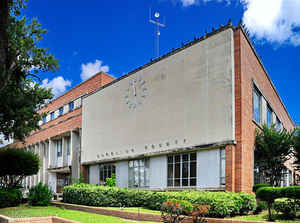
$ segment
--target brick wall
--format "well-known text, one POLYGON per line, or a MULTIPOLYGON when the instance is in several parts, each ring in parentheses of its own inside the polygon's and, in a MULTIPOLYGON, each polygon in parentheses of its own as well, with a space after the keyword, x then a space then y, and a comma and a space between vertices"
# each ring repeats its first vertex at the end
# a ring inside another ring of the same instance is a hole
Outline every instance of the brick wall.
MULTIPOLYGON (((295 128, 291 120, 280 99, 270 81, 263 67, 252 48, 242 30, 240 28, 235 30, 234 35, 234 46, 235 68, 235 128, 237 144, 234 149, 234 153, 226 152, 226 156, 228 153, 228 162, 234 158, 234 176, 231 176, 233 185, 227 185, 227 189, 232 190, 233 187, 236 192, 242 191, 247 192, 252 192, 253 176, 254 151, 253 153, 255 138, 255 129, 260 128, 252 119, 252 105, 253 81, 257 84, 262 93, 270 104, 274 111, 282 122, 284 127, 288 130, 295 128)), ((226 170, 229 178, 230 176, 229 166, 226 170)))
MULTIPOLYGON (((82 120, 82 108, 80 107, 69 112, 46 123, 42 125, 40 130, 33 132, 30 136, 26 138, 26 145, 34 144, 65 132, 70 131, 77 128, 81 128, 82 120)), ((105 85, 114 80, 114 78, 102 72, 100 72, 89 79, 76 86, 72 89, 67 92, 54 100, 45 107, 39 110, 39 112, 50 112, 59 109, 63 105, 68 103, 76 99, 85 94, 90 93, 105 85)), ((14 144, 19 147, 21 147, 24 145, 21 143, 14 144)))

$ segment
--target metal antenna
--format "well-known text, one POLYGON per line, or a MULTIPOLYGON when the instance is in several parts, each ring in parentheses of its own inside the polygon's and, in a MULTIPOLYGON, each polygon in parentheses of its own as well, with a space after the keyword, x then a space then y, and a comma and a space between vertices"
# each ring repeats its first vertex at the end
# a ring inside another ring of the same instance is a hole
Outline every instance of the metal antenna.
POLYGON ((159 43, 160 31, 160 27, 165 27, 165 21, 164 23, 160 23, 159 20, 160 15, 159 12, 155 12, 154 15, 155 19, 152 19, 151 12, 151 7, 149 10, 149 22, 155 24, 156 26, 156 42, 155 46, 156 52, 156 57, 159 57, 159 43))

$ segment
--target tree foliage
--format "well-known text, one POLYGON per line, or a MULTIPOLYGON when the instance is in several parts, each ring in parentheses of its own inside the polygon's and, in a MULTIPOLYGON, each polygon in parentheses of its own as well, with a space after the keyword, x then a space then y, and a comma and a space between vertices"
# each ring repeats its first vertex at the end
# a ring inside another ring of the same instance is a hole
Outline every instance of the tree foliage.
POLYGON ((275 126, 268 128, 265 124, 261 131, 257 131, 256 134, 255 144, 256 150, 255 149, 256 157, 259 159, 255 161, 260 163, 259 170, 264 173, 267 179, 269 179, 269 184, 272 186, 280 186, 281 181, 282 177, 282 173, 286 168, 284 163, 291 158, 292 152, 293 143, 294 143, 293 133, 288 131, 284 129, 280 131, 276 130, 275 126))
POLYGON ((300 127, 299 127, 295 130, 294 139, 294 146, 293 150, 295 159, 294 164, 296 165, 297 169, 300 169, 300 127))
POLYGON ((35 174, 39 171, 40 165, 40 161, 38 155, 26 150, 22 149, 13 148, 4 149, 0 150, 0 183, 1 187, 6 188, 15 188, 21 185, 22 181, 25 177, 30 176, 35 174))
POLYGON ((39 72, 55 71, 58 67, 53 55, 49 53, 47 49, 38 47, 39 43, 46 31, 41 26, 36 19, 30 20, 20 13, 27 7, 23 0, 2 0, 0 4, 0 77, 1 81, 0 90, 0 133, 4 134, 5 138, 14 138, 22 140, 33 130, 38 128, 38 122, 41 118, 43 114, 39 114, 37 111, 40 107, 46 104, 47 99, 51 99, 52 95, 50 90, 43 89, 35 82, 33 78, 39 80, 38 75, 39 72))

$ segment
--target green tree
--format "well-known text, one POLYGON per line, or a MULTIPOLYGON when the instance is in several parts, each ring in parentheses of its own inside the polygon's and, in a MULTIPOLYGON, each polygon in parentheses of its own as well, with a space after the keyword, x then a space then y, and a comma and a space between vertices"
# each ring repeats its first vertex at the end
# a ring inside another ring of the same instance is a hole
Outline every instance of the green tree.
POLYGON ((297 169, 299 170, 300 168, 300 127, 299 127, 295 130, 294 139, 294 146, 293 151, 295 159, 294 163, 297 169))
POLYGON ((0 183, 1 187, 6 188, 15 188, 22 184, 22 180, 26 177, 36 174, 39 170, 40 166, 40 160, 38 155, 26 150, 22 149, 12 148, 0 150, 0 183))
POLYGON ((0 77, 1 81, 0 90, 0 133, 4 135, 5 139, 12 138, 18 139, 23 141, 26 136, 33 130, 39 129, 38 122, 44 114, 39 114, 37 111, 40 107, 46 104, 47 100, 52 98, 51 91, 41 88, 39 84, 35 82, 33 78, 39 81, 38 74, 40 72, 54 71, 58 68, 57 61, 51 53, 46 49, 38 47, 39 43, 46 31, 41 26, 36 19, 29 20, 21 13, 26 7, 24 0, 0 0, 0 77))
POLYGON ((274 125, 269 129, 265 124, 260 132, 260 130, 256 131, 255 147, 256 147, 255 153, 258 158, 255 162, 259 162, 259 170, 264 173, 269 182, 270 186, 280 186, 281 181, 282 177, 282 173, 286 168, 284 163, 291 158, 292 154, 293 140, 293 133, 288 131, 284 129, 280 131, 277 131, 274 125))

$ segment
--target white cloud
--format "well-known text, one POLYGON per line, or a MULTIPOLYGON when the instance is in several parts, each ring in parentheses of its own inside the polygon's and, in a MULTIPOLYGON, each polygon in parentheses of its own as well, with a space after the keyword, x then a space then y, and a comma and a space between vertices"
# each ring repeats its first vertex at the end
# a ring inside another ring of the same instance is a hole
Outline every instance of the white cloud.
POLYGON ((300 27, 300 0, 239 0, 244 6, 245 11, 243 17, 243 21, 250 32, 256 39, 261 40, 265 40, 272 43, 280 43, 278 44, 288 43, 296 46, 300 46, 300 32, 295 31, 295 29, 300 27))
POLYGON ((110 71, 109 70, 109 66, 106 65, 102 66, 102 61, 96 59, 94 63, 91 62, 86 64, 82 64, 81 67, 82 72, 81 72, 80 76, 83 81, 89 78, 97 73, 101 71, 106 72, 110 71))
POLYGON ((181 2, 184 8, 185 7, 187 7, 195 4, 198 2, 195 0, 181 0, 181 2))
POLYGON ((59 77, 56 77, 50 81, 48 79, 44 79, 42 82, 41 87, 49 89, 50 88, 52 88, 52 92, 56 98, 58 96, 67 90, 66 89, 66 88, 71 86, 71 81, 67 80, 66 80, 61 76, 57 76, 59 77))

